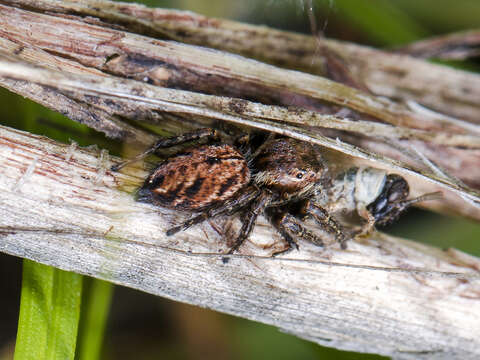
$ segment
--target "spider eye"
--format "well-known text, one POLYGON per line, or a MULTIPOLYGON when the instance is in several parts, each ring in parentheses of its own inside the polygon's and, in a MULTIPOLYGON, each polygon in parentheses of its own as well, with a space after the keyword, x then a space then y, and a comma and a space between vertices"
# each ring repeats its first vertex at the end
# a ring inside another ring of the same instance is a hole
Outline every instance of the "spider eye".
POLYGON ((303 173, 301 172, 297 174, 296 177, 298 179, 302 179, 303 177, 303 173))

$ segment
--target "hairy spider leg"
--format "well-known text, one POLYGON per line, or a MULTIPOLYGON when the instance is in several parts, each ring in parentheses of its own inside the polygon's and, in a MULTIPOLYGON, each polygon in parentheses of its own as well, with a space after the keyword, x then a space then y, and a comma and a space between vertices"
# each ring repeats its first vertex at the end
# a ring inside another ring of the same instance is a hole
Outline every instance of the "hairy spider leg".
POLYGON ((231 254, 239 248, 242 244, 249 236, 255 224, 256 220, 258 216, 268 204, 271 199, 271 195, 264 191, 262 191, 258 197, 254 200, 248 210, 247 209, 246 217, 243 221, 242 227, 233 245, 227 254, 231 254))
POLYGON ((166 233, 168 237, 178 232, 185 230, 190 227, 194 225, 198 224, 208 219, 213 218, 217 216, 229 214, 233 213, 244 207, 260 195, 258 189, 252 187, 244 192, 238 197, 224 202, 220 206, 205 210, 204 212, 187 220, 181 224, 177 226, 170 228, 166 233))
POLYGON ((346 249, 346 239, 343 232, 342 228, 338 222, 331 217, 327 210, 324 209, 320 206, 312 201, 308 200, 304 204, 301 213, 304 217, 312 216, 315 221, 325 230, 331 233, 334 233, 337 241, 339 242, 342 249, 346 249))
POLYGON ((265 140, 263 142, 255 151, 252 155, 251 153, 250 160, 251 160, 255 159, 275 137, 277 135, 274 133, 269 133, 269 134, 265 140))
POLYGON ((279 232, 283 237, 287 243, 287 248, 280 251, 274 253, 273 256, 284 254, 290 251, 294 248, 298 249, 299 248, 298 244, 294 238, 302 238, 307 240, 313 243, 318 246, 323 246, 324 244, 322 240, 314 234, 305 228, 296 217, 291 214, 287 212, 279 212, 273 216, 272 223, 279 232))
POLYGON ((155 143, 148 149, 144 152, 139 154, 133 158, 113 166, 111 168, 112 171, 118 171, 127 165, 141 160, 147 156, 153 153, 162 148, 167 148, 185 143, 187 142, 200 140, 206 138, 211 141, 219 139, 219 135, 217 131, 213 129, 209 128, 203 128, 191 132, 167 138, 163 138, 159 140, 155 143))
POLYGON ((294 249, 299 249, 298 245, 292 236, 289 235, 286 231, 281 229, 280 227, 276 227, 277 230, 281 235, 285 241, 286 241, 287 245, 284 249, 277 251, 272 254, 272 257, 274 257, 288 253, 294 249))

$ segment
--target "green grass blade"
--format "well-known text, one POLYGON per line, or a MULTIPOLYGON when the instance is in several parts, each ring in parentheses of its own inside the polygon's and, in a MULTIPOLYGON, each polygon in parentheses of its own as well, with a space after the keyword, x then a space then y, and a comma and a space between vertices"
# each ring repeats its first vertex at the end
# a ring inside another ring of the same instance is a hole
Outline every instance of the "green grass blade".
POLYGON ((79 319, 82 289, 82 276, 33 262, 29 260, 23 260, 23 273, 20 312, 14 360, 33 359, 37 360, 50 359, 59 359, 66 360, 74 358, 78 324, 79 319))
MULTIPOLYGON (((346 0, 335 0, 333 3, 335 8, 339 13, 347 18, 373 40, 383 45, 396 45, 409 43, 429 35, 428 30, 423 27, 406 13, 396 6, 395 2, 382 0, 370 1, 346 0)), ((320 0, 324 5, 326 0, 320 0)))
POLYGON ((95 279, 90 279, 90 285, 84 295, 84 300, 82 321, 80 325, 79 338, 79 344, 77 354, 77 360, 93 360, 100 359, 104 334, 114 288, 113 284, 103 281, 95 279))

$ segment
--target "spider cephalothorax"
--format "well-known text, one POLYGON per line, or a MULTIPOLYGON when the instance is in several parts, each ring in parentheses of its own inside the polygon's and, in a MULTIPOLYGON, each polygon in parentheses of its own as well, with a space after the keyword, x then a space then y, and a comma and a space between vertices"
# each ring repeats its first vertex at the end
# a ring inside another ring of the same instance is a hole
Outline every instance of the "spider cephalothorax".
MULTIPOLYGON (((241 229, 230 251, 235 251, 249 235, 259 214, 265 214, 289 245, 282 252, 288 251, 292 246, 298 247, 296 239, 305 238, 318 245, 323 245, 323 241, 303 226, 301 220, 307 217, 311 217, 326 230, 334 233, 338 241, 345 247, 345 238, 338 223, 321 207, 310 200, 326 171, 325 165, 311 145, 291 138, 268 139, 256 149, 246 151, 244 156, 237 148, 230 145, 219 143, 200 146, 190 148, 167 159, 158 165, 147 178, 137 194, 137 200, 154 204, 158 206, 198 213, 182 224, 168 230, 166 235, 172 235, 193 225, 219 215, 243 212, 241 229)), ((137 160, 160 149, 203 138, 219 142, 218 135, 213 129, 201 129, 194 132, 158 141, 152 148, 133 159, 137 160)), ((129 162, 127 162, 112 168, 117 170, 129 162)))
POLYGON ((281 138, 268 141, 263 148, 253 160, 252 165, 255 172, 254 181, 258 186, 264 186, 276 193, 277 200, 286 199, 301 196, 307 196, 312 193, 316 184, 320 181, 325 171, 325 166, 319 159, 313 147, 308 144, 294 139, 286 138, 281 138))

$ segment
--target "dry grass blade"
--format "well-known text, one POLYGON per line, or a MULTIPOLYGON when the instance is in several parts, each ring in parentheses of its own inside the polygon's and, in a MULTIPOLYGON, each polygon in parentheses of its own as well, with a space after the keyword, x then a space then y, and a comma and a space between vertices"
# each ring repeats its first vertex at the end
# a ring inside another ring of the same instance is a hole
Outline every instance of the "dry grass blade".
MULTIPOLYGON (((90 0, 83 1, 19 0, 9 0, 8 3, 46 11, 96 17, 108 23, 119 25, 132 32, 163 38, 172 39, 185 43, 201 45, 243 55, 281 66, 324 75, 324 57, 318 50, 317 40, 308 36, 226 20, 210 18, 190 12, 167 9, 153 9, 137 4, 90 0)), ((325 39, 321 41, 326 48, 339 56, 349 67, 358 80, 368 86, 374 93, 408 101, 415 101, 436 110, 478 124, 480 89, 480 76, 425 62, 408 56, 398 55, 354 44, 325 39)))
MULTIPOLYGON (((69 97, 80 99, 89 99, 91 103, 96 103, 99 97, 104 104, 110 100, 115 101, 117 110, 121 112, 121 104, 125 102, 130 106, 134 105, 147 111, 151 110, 201 116, 221 120, 281 134, 320 145, 371 163, 372 166, 386 168, 411 178, 410 182, 415 192, 415 185, 423 191, 433 192, 439 188, 443 191, 445 199, 443 204, 432 202, 434 206, 446 207, 450 212, 453 208, 459 213, 474 218, 480 218, 480 198, 476 192, 444 178, 417 170, 411 168, 405 164, 362 149, 341 141, 320 135, 307 129, 284 124, 266 119, 275 118, 276 107, 268 106, 252 105, 244 100, 221 98, 215 96, 157 87, 132 80, 128 80, 111 77, 100 77, 81 75, 67 74, 51 70, 37 68, 27 65, 2 62, 0 66, 0 75, 7 78, 26 80, 52 88, 62 93, 67 93, 69 97), (244 107, 249 107, 250 113, 246 114, 241 111, 239 115, 231 110, 244 107), (253 112, 257 107, 257 113, 253 112)), ((302 122, 301 118, 298 123, 302 122)))
MULTIPOLYGON (((296 109, 268 109, 272 119, 325 127, 338 130, 330 136, 345 140, 345 131, 368 135, 346 138, 350 142, 374 152, 403 161, 412 167, 424 166, 416 157, 398 149, 415 147, 446 173, 475 188, 480 188, 479 143, 479 125, 430 111, 415 104, 427 95, 424 90, 419 97, 411 96, 407 106, 365 93, 320 77, 279 68, 229 54, 169 41, 161 41, 119 30, 113 30, 111 24, 89 18, 61 15, 65 12, 98 16, 109 23, 117 21, 122 25, 142 33, 150 32, 184 34, 184 40, 210 46, 221 46, 214 39, 223 39, 224 44, 232 44, 224 38, 235 34, 236 49, 225 49, 248 54, 247 44, 253 55, 268 48, 270 57, 292 54, 304 45, 303 53, 307 59, 315 54, 315 42, 309 37, 220 20, 204 18, 198 15, 170 10, 144 8, 137 5, 105 2, 92 2, 12 1, 29 9, 48 10, 48 15, 0 5, 0 21, 4 30, 0 39, 0 49, 15 54, 22 59, 63 71, 104 76, 108 73, 149 82, 156 85, 179 88, 217 95, 253 99, 266 104, 295 105, 321 112, 314 114, 296 109), (357 109, 363 116, 350 109, 353 121, 320 113, 336 113, 340 105, 357 109), (405 125, 394 128, 370 120, 379 120, 405 125), (392 138, 401 141, 397 147, 384 139, 392 138)), ((408 88, 405 78, 399 83, 391 77, 394 72, 403 72, 407 78, 417 78, 416 88, 425 87, 432 90, 428 96, 438 97, 437 90, 457 93, 461 90, 474 95, 480 93, 477 88, 478 75, 453 70, 406 57, 400 59, 394 55, 358 47, 356 51, 363 51, 354 62, 345 60, 353 72, 358 74, 359 62, 367 59, 374 64, 397 66, 396 70, 375 70, 375 78, 388 77, 395 88, 393 96, 398 97, 397 90, 408 88), (426 74, 436 79, 425 78, 426 74)), ((68 103, 57 109, 110 135, 144 143, 152 142, 152 138, 143 132, 119 121, 115 114, 125 118, 158 122, 163 119, 158 113, 140 110, 139 106, 123 104, 122 114, 111 104, 97 104, 93 109, 88 98, 82 102, 70 101, 75 111, 69 111, 68 103)), ((4 86, 54 108, 54 95, 45 90, 3 81, 4 86)), ((263 106, 251 103, 237 102, 229 110, 236 115, 258 116, 263 106)), ((442 104, 449 104, 449 110, 471 103, 466 96, 462 102, 451 94, 442 93, 442 104)), ((356 46, 325 41, 325 46, 343 59, 347 50, 356 46)), ((469 112, 478 117, 478 101, 469 112)), ((370 87, 368 79, 359 77, 370 87)), ((227 111, 220 103, 217 108, 227 111)))
POLYGON ((474 358, 479 356, 480 344, 474 334, 479 333, 480 260, 454 250, 443 251, 409 241, 377 234, 365 243, 350 242, 347 252, 333 247, 324 250, 306 242, 300 242, 301 251, 277 258, 267 257, 279 244, 279 236, 261 219, 250 240, 241 249, 242 255, 233 255, 226 265, 222 260, 227 244, 222 235, 207 223, 173 237, 165 237, 165 231, 178 214, 135 202, 131 195, 120 190, 132 189, 142 182, 145 173, 137 168, 134 175, 109 172, 109 168, 116 159, 109 158, 105 153, 56 143, 48 139, 0 126, 0 193, 0 250, 60 268, 96 277, 151 293, 274 325, 285 331, 321 344, 349 350, 374 352, 394 357, 417 359, 428 354, 428 358, 474 358))
MULTIPOLYGON (((0 22, 8 40, 21 44, 26 42, 32 46, 76 61, 86 66, 95 68, 114 74, 148 81, 153 84, 229 96, 254 98, 263 103, 275 103, 289 105, 297 105, 318 110, 324 109, 324 101, 349 108, 392 124, 430 130, 447 130, 451 132, 462 132, 462 128, 440 116, 430 118, 422 117, 407 108, 384 97, 378 97, 318 76, 287 70, 224 53, 178 43, 156 40, 109 28, 92 25, 80 20, 35 13, 0 5, 0 22)), ((23 48, 19 47, 16 52, 21 56, 23 48)))
MULTIPOLYGON (((463 183, 480 190, 480 76, 439 66, 414 58, 320 38, 321 53, 315 38, 173 10, 151 9, 134 4, 95 1, 7 0, 0 3, 0 85, 30 98, 112 137, 142 144, 152 143, 156 135, 141 129, 143 123, 159 125, 162 132, 179 132, 191 127, 227 124, 284 135, 322 146, 322 154, 336 162, 381 167, 406 177, 414 195, 440 190, 445 198, 423 204, 431 208, 480 220, 480 194, 463 183), (310 73, 325 74, 323 60, 335 55, 365 87, 361 90, 310 73)), ((164 232, 182 218, 182 214, 134 201, 132 194, 147 176, 143 168, 127 166, 122 174, 109 169, 121 159, 111 158, 106 152, 80 148, 0 126, 0 251, 178 300, 270 324, 301 337, 330 347, 382 354, 398 358, 478 358, 480 325, 480 260, 452 249, 445 251, 377 233, 363 243, 351 240, 346 252, 333 245, 323 249, 301 240, 301 250, 274 259, 269 256, 282 246, 279 236, 263 217, 237 255, 223 262, 231 233, 238 231, 238 218, 218 219, 228 224, 222 228, 210 221, 168 238, 164 232)))
POLYGON ((406 54, 417 57, 428 58, 437 58, 449 60, 462 60, 480 56, 480 30, 470 30, 452 34, 444 35, 419 41, 396 50, 397 52, 406 54))

